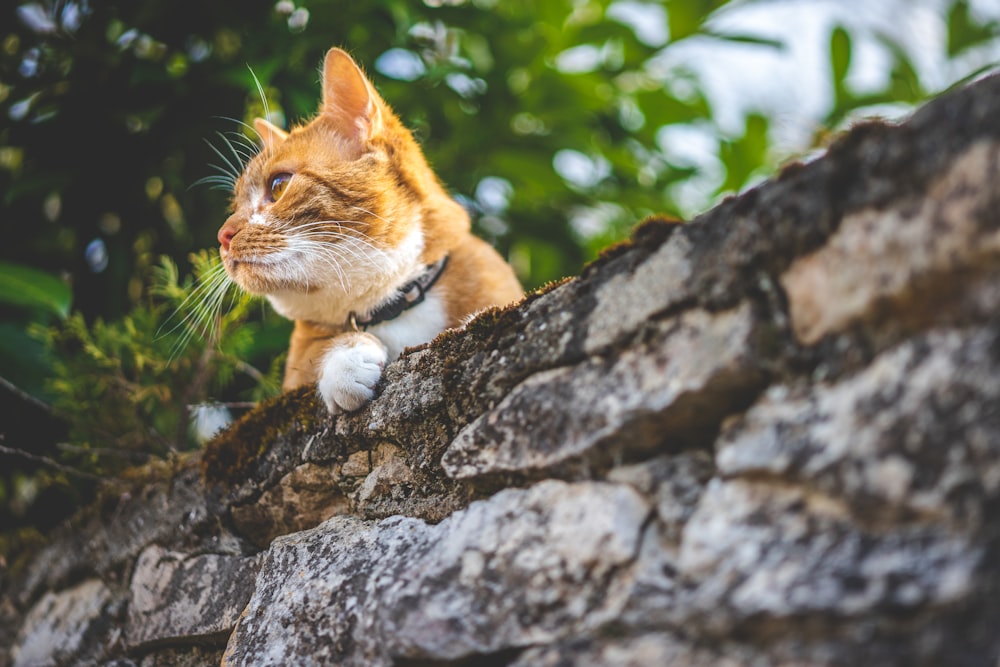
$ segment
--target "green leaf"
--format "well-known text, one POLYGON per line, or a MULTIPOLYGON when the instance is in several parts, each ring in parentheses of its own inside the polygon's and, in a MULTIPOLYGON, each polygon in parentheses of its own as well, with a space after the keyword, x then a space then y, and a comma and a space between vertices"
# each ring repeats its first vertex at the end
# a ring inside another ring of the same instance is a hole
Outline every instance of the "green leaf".
POLYGON ((880 40, 893 56, 893 63, 890 72, 890 83, 888 91, 892 99, 896 101, 911 103, 916 103, 927 96, 927 92, 924 88, 916 69, 905 50, 893 39, 885 35, 879 35, 880 40))
POLYGON ((830 41, 831 66, 835 97, 837 101, 841 100, 846 92, 845 80, 850 67, 852 46, 850 35, 843 27, 839 26, 832 31, 830 41))
POLYGON ((744 44, 768 47, 781 51, 786 50, 786 43, 780 39, 763 37, 750 34, 728 33, 718 32, 711 30, 705 30, 704 35, 725 41, 744 44))
POLYGON ((64 281, 48 273, 23 265, 5 262, 0 262, 0 302, 13 305, 43 310, 64 318, 68 316, 72 298, 71 289, 64 281))
POLYGON ((770 123, 767 117, 759 113, 751 113, 746 116, 744 136, 720 143, 720 157, 725 165, 727 172, 725 180, 717 192, 737 192, 760 170, 766 165, 769 142, 768 136, 770 123))
POLYGON ((693 35, 699 33, 704 23, 712 13, 727 4, 730 0, 670 0, 667 5, 670 40, 674 42, 693 35))
POLYGON ((664 125, 680 123, 689 123, 710 117, 711 113, 707 100, 700 96, 692 101, 683 101, 671 96, 668 92, 662 89, 638 92, 635 98, 647 121, 651 127, 659 127, 664 125))
POLYGON ((33 328, 21 322, 0 322, 0 374, 5 379, 24 391, 36 397, 48 400, 49 396, 45 393, 43 384, 44 380, 50 373, 49 361, 45 356, 44 342, 30 332, 33 328))
POLYGON ((975 22, 970 14, 969 4, 967 0, 957 0, 949 9, 947 19, 947 53, 949 57, 953 57, 966 50, 993 39, 1000 31, 996 23, 980 24, 975 22))

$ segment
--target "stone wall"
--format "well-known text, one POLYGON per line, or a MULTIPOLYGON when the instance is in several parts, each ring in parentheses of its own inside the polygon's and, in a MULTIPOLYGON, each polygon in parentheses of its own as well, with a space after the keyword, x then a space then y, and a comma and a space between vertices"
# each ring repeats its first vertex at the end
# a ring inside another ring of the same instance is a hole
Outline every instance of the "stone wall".
POLYGON ((295 391, 255 410, 194 457, 137 472, 131 485, 104 496, 2 576, 0 665, 358 665, 395 667, 477 665, 996 665, 1000 646, 1000 283, 1000 78, 993 77, 931 103, 902 126, 859 125, 812 163, 786 168, 777 178, 682 225, 649 220, 578 277, 537 293, 515 308, 491 312, 389 366, 379 397, 361 412, 331 420, 309 390, 295 391))

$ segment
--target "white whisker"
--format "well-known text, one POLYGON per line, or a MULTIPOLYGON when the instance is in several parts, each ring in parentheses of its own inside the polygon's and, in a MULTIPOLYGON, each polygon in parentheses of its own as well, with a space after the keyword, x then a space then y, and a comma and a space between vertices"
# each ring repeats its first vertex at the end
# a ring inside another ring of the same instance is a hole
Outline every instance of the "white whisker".
POLYGON ((210 166, 228 177, 232 178, 234 185, 241 173, 240 168, 233 164, 223 152, 206 139, 205 142, 211 149, 218 156, 222 159, 224 164, 220 165, 214 164, 210 166))
POLYGON ((203 185, 210 185, 214 189, 220 189, 230 191, 235 187, 235 181, 228 174, 224 176, 220 175, 210 175, 199 179, 192 183, 191 187, 203 185))
MULTIPOLYGON (((343 261, 347 258, 334 246, 296 237, 289 237, 288 242, 288 247, 295 252, 307 257, 316 259, 333 270, 343 290, 349 292, 350 280, 342 265, 343 261)), ((304 268, 303 273, 306 277, 307 282, 312 272, 304 268)))
POLYGON ((295 229, 290 232, 287 238, 300 240, 327 250, 336 250, 339 257, 346 259, 353 259, 366 262, 378 269, 381 265, 378 259, 383 259, 387 256, 385 252, 362 238, 328 229, 317 229, 307 230, 295 229))
POLYGON ((249 142, 243 133, 234 131, 230 131, 225 133, 227 137, 232 137, 228 140, 231 150, 238 154, 244 169, 247 163, 255 157, 259 150, 255 145, 249 142))
MULTIPOLYGON (((240 126, 252 134, 257 135, 256 129, 251 125, 239 119, 227 116, 212 116, 215 118, 226 121, 231 122, 240 126)), ((256 145, 251 142, 250 146, 251 145, 256 148, 256 145)), ((240 133, 244 134, 245 137, 245 133, 240 133)))
POLYGON ((196 333, 213 343, 218 336, 218 325, 226 295, 234 292, 235 285, 230 281, 222 264, 217 264, 208 270, 199 282, 164 322, 156 334, 157 340, 180 331, 179 337, 172 346, 169 357, 172 362, 189 343, 196 333))
POLYGON ((391 224, 389 220, 371 211, 359 206, 355 205, 351 205, 351 207, 374 217, 384 222, 391 224))
MULTIPOLYGON (((248 68, 261 100, 262 105, 264 109, 264 117, 269 123, 271 119, 271 114, 267 97, 260 81, 251 67, 248 64, 248 68)), ((254 127, 254 133, 257 134, 262 143, 264 148, 267 148, 267 144, 263 143, 263 139, 254 127)))
POLYGON ((221 139, 232 155, 235 160, 235 164, 227 161, 230 164, 235 168, 238 173, 242 173, 246 166, 246 162, 239 152, 236 149, 232 142, 227 135, 221 132, 216 132, 216 135, 221 139))
POLYGON ((326 233, 339 236, 337 238, 352 239, 370 245, 373 251, 384 252, 373 244, 374 238, 368 235, 355 227, 343 227, 343 225, 355 225, 359 222, 350 220, 322 220, 298 224, 292 223, 286 223, 276 228, 279 231, 285 231, 293 233, 299 233, 302 231, 313 231, 312 228, 325 227, 331 225, 336 225, 339 231, 329 230, 322 230, 326 233))

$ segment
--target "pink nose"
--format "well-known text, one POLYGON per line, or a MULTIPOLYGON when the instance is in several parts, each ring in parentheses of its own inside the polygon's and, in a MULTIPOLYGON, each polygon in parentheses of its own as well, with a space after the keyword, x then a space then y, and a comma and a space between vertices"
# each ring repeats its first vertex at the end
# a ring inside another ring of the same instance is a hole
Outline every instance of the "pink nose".
POLYGON ((220 244, 223 249, 228 250, 230 246, 232 239, 236 235, 236 230, 228 225, 224 225, 219 231, 217 237, 220 244))

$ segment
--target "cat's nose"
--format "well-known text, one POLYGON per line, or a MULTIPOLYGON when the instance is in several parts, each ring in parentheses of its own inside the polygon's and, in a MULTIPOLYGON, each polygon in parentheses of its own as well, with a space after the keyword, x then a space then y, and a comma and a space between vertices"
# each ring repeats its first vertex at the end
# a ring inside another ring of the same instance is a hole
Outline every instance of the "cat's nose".
POLYGON ((219 231, 217 237, 221 247, 226 250, 229 250, 232 238, 236 235, 237 230, 227 224, 222 227, 219 231))

